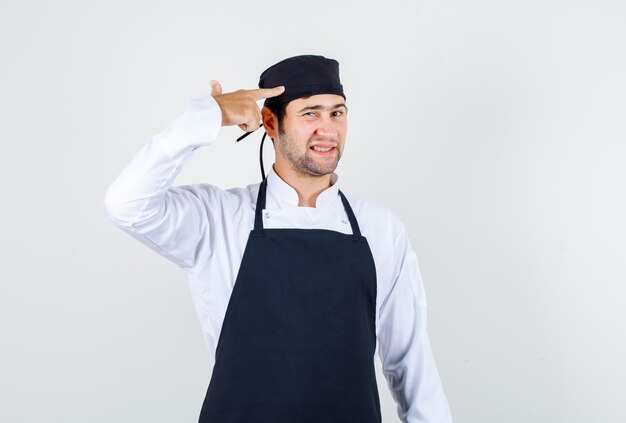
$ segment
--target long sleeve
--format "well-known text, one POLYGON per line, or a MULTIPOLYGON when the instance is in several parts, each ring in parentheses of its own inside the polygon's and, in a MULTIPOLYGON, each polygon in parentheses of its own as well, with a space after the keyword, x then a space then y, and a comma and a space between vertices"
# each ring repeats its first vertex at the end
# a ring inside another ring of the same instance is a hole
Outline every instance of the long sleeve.
POLYGON ((186 111, 162 131, 151 137, 146 145, 137 153, 109 187, 104 195, 104 203, 107 214, 116 225, 138 240, 184 269, 191 270, 199 260, 210 255, 214 245, 215 231, 227 210, 236 206, 232 195, 216 187, 207 184, 173 187, 172 183, 186 162, 190 160, 195 150, 214 143, 221 127, 221 109, 213 97, 205 95, 192 99, 186 111))
POLYGON ((417 258, 403 225, 401 231, 394 242, 395 267, 393 285, 381 306, 379 320, 379 353, 385 377, 392 395, 397 404, 398 415, 404 423, 448 423, 453 421, 434 359, 427 331, 427 304, 417 258))

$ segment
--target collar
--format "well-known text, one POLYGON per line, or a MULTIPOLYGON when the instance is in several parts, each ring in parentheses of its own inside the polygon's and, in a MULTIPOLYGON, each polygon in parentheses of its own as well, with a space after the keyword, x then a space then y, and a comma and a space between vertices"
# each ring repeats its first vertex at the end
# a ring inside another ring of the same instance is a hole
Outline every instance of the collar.
MULTIPOLYGON (((298 195, 295 189, 282 179, 274 170, 273 164, 267 176, 267 199, 272 198, 279 208, 294 207, 298 207, 298 195)), ((339 196, 338 174, 332 172, 330 180, 331 186, 320 192, 316 200, 316 208, 324 207, 336 200, 339 196)), ((308 209, 313 207, 304 207, 308 209)))

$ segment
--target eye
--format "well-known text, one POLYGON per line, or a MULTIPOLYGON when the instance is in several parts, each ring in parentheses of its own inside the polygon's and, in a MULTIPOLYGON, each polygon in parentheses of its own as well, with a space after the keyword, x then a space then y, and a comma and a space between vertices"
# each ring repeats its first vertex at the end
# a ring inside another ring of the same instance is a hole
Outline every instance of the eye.
POLYGON ((341 111, 334 111, 333 114, 333 116, 337 117, 343 115, 343 112, 341 111))
POLYGON ((304 116, 314 116, 315 114, 315 112, 312 111, 304 113, 304 116))

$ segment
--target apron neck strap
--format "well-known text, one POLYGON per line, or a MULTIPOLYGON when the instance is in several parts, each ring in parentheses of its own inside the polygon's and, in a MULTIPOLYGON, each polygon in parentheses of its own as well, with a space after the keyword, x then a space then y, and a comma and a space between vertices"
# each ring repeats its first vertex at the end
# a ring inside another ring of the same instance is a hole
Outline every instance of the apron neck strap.
POLYGON ((255 212, 255 217, 254 228, 255 232, 261 232, 263 229, 262 212, 265 207, 266 203, 266 195, 267 177, 264 177, 259 187, 255 212))
POLYGON ((338 192, 340 196, 350 223, 352 229, 353 235, 357 238, 361 239, 361 234, 359 226, 353 211, 348 201, 343 193, 339 189, 338 192))
MULTIPOLYGON (((264 177, 259 187, 259 188, 255 213, 254 230, 257 233, 262 233, 263 227, 262 212, 266 205, 267 177, 264 177)), ((339 189, 338 191, 342 202, 350 223, 354 237, 359 240, 362 238, 359 226, 354 213, 345 195, 339 189)))

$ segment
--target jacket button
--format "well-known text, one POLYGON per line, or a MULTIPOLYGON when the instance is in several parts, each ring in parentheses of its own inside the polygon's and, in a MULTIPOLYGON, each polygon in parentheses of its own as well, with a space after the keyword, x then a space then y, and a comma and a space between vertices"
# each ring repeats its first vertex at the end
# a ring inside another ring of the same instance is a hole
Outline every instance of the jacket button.
POLYGON ((269 213, 265 213, 265 217, 268 218, 272 217, 271 216, 271 214, 269 213))

